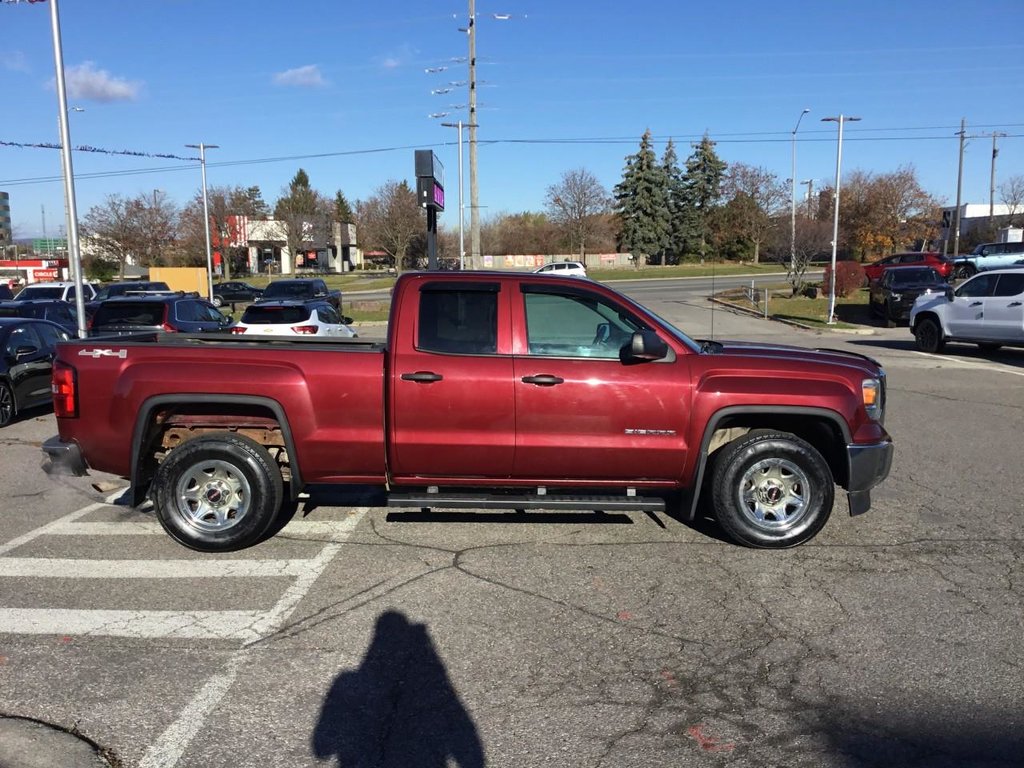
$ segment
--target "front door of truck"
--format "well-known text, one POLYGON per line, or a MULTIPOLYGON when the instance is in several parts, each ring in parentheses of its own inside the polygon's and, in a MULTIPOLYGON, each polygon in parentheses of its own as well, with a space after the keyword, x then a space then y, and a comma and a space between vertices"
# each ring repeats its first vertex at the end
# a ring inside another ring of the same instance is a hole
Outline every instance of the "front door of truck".
POLYGON ((996 276, 989 274, 980 274, 965 282, 954 291, 954 298, 947 308, 947 322, 951 335, 958 338, 989 338, 986 326, 986 305, 996 283, 996 276))
POLYGON ((514 374, 516 421, 515 477, 522 479, 564 479, 585 482, 636 480, 671 480, 680 477, 686 456, 686 428, 689 416, 689 378, 686 357, 672 354, 663 361, 622 362, 619 351, 644 324, 625 309, 592 290, 524 282, 520 298, 525 335, 517 348, 514 374))
POLYGON ((415 311, 415 322, 401 323, 401 336, 393 341, 393 367, 390 373, 390 471, 395 478, 485 477, 502 478, 511 476, 515 439, 514 389, 512 383, 513 364, 507 337, 508 320, 499 324, 499 316, 508 317, 507 300, 498 281, 425 280, 408 290, 417 292, 405 300, 417 302, 408 311, 415 311))

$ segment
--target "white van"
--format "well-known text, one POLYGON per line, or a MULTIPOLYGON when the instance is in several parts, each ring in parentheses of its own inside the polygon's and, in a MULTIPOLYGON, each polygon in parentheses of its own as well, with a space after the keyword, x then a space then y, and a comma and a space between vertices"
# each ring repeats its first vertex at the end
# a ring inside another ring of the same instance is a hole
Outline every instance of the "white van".
MULTIPOLYGON (((45 299, 56 299, 66 301, 70 303, 76 303, 75 282, 59 282, 51 281, 33 283, 26 286, 15 296, 14 301, 45 299)), ((86 302, 92 300, 96 293, 94 287, 88 283, 83 283, 83 293, 86 302)))

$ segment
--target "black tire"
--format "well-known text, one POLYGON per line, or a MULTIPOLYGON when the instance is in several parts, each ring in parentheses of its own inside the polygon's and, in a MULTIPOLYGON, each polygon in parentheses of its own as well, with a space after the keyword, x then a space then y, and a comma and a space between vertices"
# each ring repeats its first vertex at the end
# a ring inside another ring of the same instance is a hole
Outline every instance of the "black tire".
POLYGON ((892 328, 896 327, 897 322, 892 313, 891 308, 888 302, 886 302, 883 309, 885 327, 892 328))
POLYGON ((265 448, 250 439, 236 434, 224 432, 211 434, 190 440, 173 449, 159 466, 153 482, 154 509, 165 531, 178 542, 191 549, 207 552, 233 551, 253 545, 262 539, 277 517, 283 499, 283 483, 280 469, 265 448))
POLYGON ((795 546, 813 538, 827 522, 834 504, 835 482, 827 462, 813 446, 793 434, 768 430, 754 430, 737 439, 722 449, 716 461, 712 478, 712 502, 719 525, 732 540, 743 545, 759 548, 783 548, 795 546))
POLYGON ((979 350, 989 352, 999 350, 1003 345, 999 343, 989 342, 979 342, 978 344, 979 350))
POLYGON ((954 270, 953 277, 956 279, 963 280, 971 277, 976 273, 976 269, 970 265, 959 265, 954 270))
POLYGON ((0 382, 0 427, 4 427, 11 423, 16 413, 16 405, 13 392, 8 384, 4 382, 0 382))
POLYGON ((945 341, 941 327, 935 319, 931 317, 926 317, 919 320, 914 329, 914 333, 916 344, 919 350, 927 353, 936 354, 942 351, 945 345, 945 341))

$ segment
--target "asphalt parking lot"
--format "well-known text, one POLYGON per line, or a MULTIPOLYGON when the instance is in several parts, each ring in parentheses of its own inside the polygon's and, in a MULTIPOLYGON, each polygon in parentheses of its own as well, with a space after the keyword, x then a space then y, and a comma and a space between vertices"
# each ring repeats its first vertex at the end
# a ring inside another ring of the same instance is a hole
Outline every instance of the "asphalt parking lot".
POLYGON ((693 334, 845 347, 878 358, 889 371, 888 427, 898 445, 894 467, 868 514, 850 519, 841 499, 824 532, 808 545, 779 553, 743 549, 723 541, 711 520, 687 526, 666 515, 610 514, 396 513, 373 505, 373 496, 316 495, 275 539, 243 552, 216 556, 185 551, 161 533, 150 512, 110 503, 119 494, 116 477, 49 480, 39 470, 39 443, 55 431, 52 414, 39 412, 0 431, 0 483, 5 490, 0 529, 0 715, 31 718, 82 734, 107 750, 107 761, 127 766, 645 766, 1021 766, 1024 749, 1021 526, 1024 511, 1017 480, 1024 401, 1024 349, 982 355, 966 345, 940 357, 917 353, 907 329, 876 329, 870 334, 819 334, 724 312, 711 316, 706 303, 679 290, 656 299, 655 309, 693 334))

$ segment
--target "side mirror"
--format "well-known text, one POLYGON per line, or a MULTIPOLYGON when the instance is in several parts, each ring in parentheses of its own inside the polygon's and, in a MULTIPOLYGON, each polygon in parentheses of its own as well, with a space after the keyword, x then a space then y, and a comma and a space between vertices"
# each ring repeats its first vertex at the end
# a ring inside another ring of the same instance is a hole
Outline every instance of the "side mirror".
POLYGON ((954 298, 954 290, 952 286, 947 285, 944 290, 945 296, 948 301, 952 302, 954 298))
POLYGON ((630 341, 623 349, 626 359, 651 361, 665 358, 668 354, 668 345, 656 333, 650 330, 640 330, 633 334, 630 341))
POLYGON ((342 316, 341 318, 341 322, 346 325, 350 325, 355 321, 349 316, 342 316))

